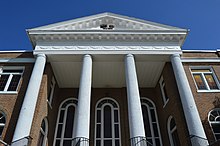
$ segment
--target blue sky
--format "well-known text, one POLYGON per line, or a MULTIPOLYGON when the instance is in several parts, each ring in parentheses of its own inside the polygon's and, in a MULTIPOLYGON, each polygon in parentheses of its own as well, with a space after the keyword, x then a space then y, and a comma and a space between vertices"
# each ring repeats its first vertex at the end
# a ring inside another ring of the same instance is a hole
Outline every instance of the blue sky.
POLYGON ((190 29, 190 32, 182 48, 186 50, 191 49, 213 50, 220 49, 220 0, 34 0, 0 0, 0 50, 32 50, 32 48, 25 31, 27 29, 62 21, 76 18, 95 14, 105 12, 110 12, 118 14, 125 15, 142 19, 178 27, 190 29))

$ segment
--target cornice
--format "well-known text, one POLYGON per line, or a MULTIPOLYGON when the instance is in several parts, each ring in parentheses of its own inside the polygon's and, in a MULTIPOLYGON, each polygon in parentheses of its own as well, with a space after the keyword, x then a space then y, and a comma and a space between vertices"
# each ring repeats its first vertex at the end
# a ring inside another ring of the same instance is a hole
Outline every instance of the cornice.
POLYGON ((89 51, 100 50, 115 50, 113 51, 118 50, 142 50, 140 51, 153 50, 181 50, 180 47, 176 46, 38 46, 34 49, 37 50, 85 50, 89 51))
POLYGON ((153 33, 145 34, 101 34, 103 33, 97 34, 88 34, 84 33, 86 34, 33 34, 29 34, 30 38, 30 39, 32 42, 33 46, 36 46, 37 42, 63 42, 70 41, 74 42, 79 41, 101 41, 106 42, 104 41, 110 42, 108 41, 119 42, 161 42, 159 43, 166 42, 164 43, 174 42, 180 46, 181 46, 183 42, 185 39, 185 34, 151 34, 153 33))

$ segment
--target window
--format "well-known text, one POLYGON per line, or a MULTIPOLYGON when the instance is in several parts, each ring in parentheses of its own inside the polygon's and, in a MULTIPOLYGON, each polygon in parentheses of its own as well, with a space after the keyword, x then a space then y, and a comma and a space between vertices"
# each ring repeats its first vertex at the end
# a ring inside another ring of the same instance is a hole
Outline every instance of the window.
POLYGON ((159 82, 159 83, 162 96, 164 104, 165 106, 166 104, 169 100, 169 98, 168 98, 165 84, 163 77, 162 75, 159 82))
POLYGON ((58 113, 56 129, 55 134, 54 145, 52 146, 71 146, 73 145, 74 131, 74 119, 75 111, 77 103, 77 100, 73 98, 70 98, 61 103, 61 104, 59 108, 59 113, 58 113))
POLYGON ((209 90, 210 91, 219 90, 219 83, 216 76, 215 75, 212 68, 210 67, 194 67, 192 68, 191 69, 191 70, 194 80, 196 84, 197 89, 201 91, 203 90, 205 91, 209 90))
POLYGON ((42 121, 40 130, 38 142, 38 146, 46 146, 47 137, 48 129, 48 123, 46 118, 45 117, 42 121))
POLYGON ((3 67, 1 68, 0 69, 0 93, 8 92, 13 93, 15 92, 16 93, 21 77, 23 73, 24 68, 20 67, 3 67))
POLYGON ((6 123, 6 119, 4 113, 0 112, 0 137, 2 137, 2 134, 6 123))
POLYGON ((55 87, 55 83, 56 84, 54 76, 53 75, 50 85, 49 91, 48 94, 49 92, 48 97, 48 102, 51 107, 52 105, 52 101, 55 87))
POLYGON ((156 110, 156 108, 153 102, 147 98, 141 98, 142 109, 144 124, 145 130, 145 134, 148 142, 154 146, 162 146, 162 142, 159 127, 158 120, 156 110))
POLYGON ((216 140, 219 140, 220 138, 220 109, 218 108, 219 109, 215 109, 211 111, 210 110, 209 117, 209 122, 211 126, 216 140))
POLYGON ((96 106, 96 110, 95 131, 95 146, 121 146, 120 133, 120 123, 119 108, 118 103, 114 100, 110 98, 104 98, 97 102, 96 106))
POLYGON ((178 136, 176 124, 174 119, 171 115, 168 119, 167 125, 168 124, 167 126, 168 130, 168 132, 170 143, 171 146, 180 146, 179 136, 178 136))

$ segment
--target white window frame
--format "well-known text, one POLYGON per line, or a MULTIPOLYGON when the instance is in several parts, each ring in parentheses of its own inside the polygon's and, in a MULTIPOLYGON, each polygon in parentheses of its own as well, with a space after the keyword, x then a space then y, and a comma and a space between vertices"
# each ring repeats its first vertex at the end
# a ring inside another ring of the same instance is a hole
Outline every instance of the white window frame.
POLYGON ((163 107, 165 107, 169 100, 169 97, 166 97, 164 89, 165 90, 166 90, 165 88, 165 84, 166 85, 163 77, 162 75, 159 81, 160 88, 162 96, 163 102, 164 103, 163 107))
MULTIPOLYGON (((60 146, 63 146, 63 141, 66 140, 73 140, 74 137, 70 138, 64 138, 66 121, 67 115, 67 111, 69 106, 74 106, 75 108, 75 114, 76 112, 76 107, 77 105, 73 103, 70 103, 63 108, 62 107, 63 104, 69 100, 75 100, 77 103, 77 99, 75 98, 69 98, 65 100, 60 104, 59 108, 59 112, 58 113, 56 126, 53 145, 54 146, 56 145, 56 141, 57 139, 60 140, 60 146), (62 127, 61 138, 57 138, 58 126, 60 124, 62 124, 62 127), (59 121, 61 110, 65 110, 65 111, 63 119, 63 123, 59 123, 59 121)), ((73 133, 75 133, 74 130, 75 130, 73 127, 73 133)))
POLYGON ((56 83, 55 78, 53 75, 50 85, 50 93, 49 93, 47 101, 50 107, 51 109, 52 107, 52 102, 54 94, 55 87, 56 83))
POLYGON ((101 142, 101 146, 104 146, 104 140, 110 140, 114 141, 112 144, 112 146, 116 146, 115 145, 115 140, 119 140, 119 145, 121 146, 121 134, 120 117, 120 111, 118 102, 112 98, 108 97, 104 97, 106 98, 103 98, 98 101, 97 101, 96 105, 95 114, 95 126, 94 145, 96 146, 96 140, 100 140, 101 142), (104 138, 104 123, 103 125, 104 121, 104 107, 107 106, 107 105, 111 107, 111 114, 112 112, 111 118, 112 116, 112 123, 111 121, 112 127, 112 138, 104 138), (101 138, 96 138, 97 126, 97 110, 101 110, 101 123, 98 124, 101 124, 101 134, 100 132, 101 138), (114 124, 115 124, 114 120, 114 110, 117 110, 118 112, 118 122, 116 124, 118 124, 119 132, 119 138, 115 138, 115 133, 114 129, 115 131, 114 124), (113 107, 113 105, 109 103, 105 103, 100 107, 102 108, 97 108, 98 104, 104 100, 112 100, 117 106, 117 108, 113 107))
MULTIPOLYGON (((174 121, 176 120, 172 117, 174 116, 170 116, 167 121, 167 129, 170 143, 170 146, 174 146, 172 134, 175 130, 177 130, 176 124, 173 129, 169 129, 172 128, 170 126, 172 118, 174 121)), ((177 122, 175 122, 175 123, 176 123, 177 122)), ((178 138, 179 138, 179 137, 178 136, 178 138)))
POLYGON ((197 90, 197 92, 220 92, 220 84, 218 79, 212 67, 210 66, 190 66, 190 71, 195 85, 197 90), (206 79, 205 76, 206 73, 208 74, 212 74, 214 80, 218 88, 219 89, 210 89, 210 88, 206 79), (193 75, 195 74, 200 74, 202 78, 207 89, 199 89, 195 80, 194 76, 193 75), (194 72, 193 73, 192 69, 199 69, 204 70, 206 69, 211 71, 209 72, 194 72))
MULTIPOLYGON (((219 140, 220 140, 220 139, 218 139, 216 138, 216 134, 220 134, 220 133, 215 133, 213 129, 212 124, 216 124, 220 125, 220 121, 210 121, 210 116, 212 116, 212 114, 210 114, 214 111, 218 111, 218 115, 219 116, 215 117, 216 118, 220 117, 220 108, 216 108, 212 110, 211 110, 208 115, 208 120, 211 128, 216 141, 219 140)), ((214 114, 213 116, 214 117, 214 114)))
POLYGON ((149 122, 150 126, 151 134, 153 136, 147 138, 152 139, 153 145, 157 145, 156 144, 155 138, 159 138, 161 145, 163 145, 161 137, 160 129, 158 119, 156 108, 156 107, 153 101, 148 98, 144 97, 141 97, 141 101, 147 100, 148 101, 154 106, 152 107, 151 107, 145 102, 141 102, 141 105, 143 105, 147 107, 148 111, 149 122), (156 122, 152 122, 151 112, 149 111, 152 109, 154 110, 155 118, 156 118, 157 130, 159 137, 155 137, 155 132, 153 127, 153 123, 154 123, 156 122))
MULTIPOLYGON (((48 122, 47 118, 45 118, 41 121, 43 122, 44 120, 45 124, 45 132, 42 128, 41 126, 40 130, 40 134, 41 132, 43 136, 44 134, 43 142, 42 146, 46 146, 47 141, 48 127, 48 122)), ((40 137, 39 136, 39 138, 40 138, 40 137)))
POLYGON ((9 77, 3 91, 0 91, 0 95, 1 93, 8 94, 16 94, 19 86, 20 84, 21 79, 24 72, 24 66, 1 66, 0 69, 0 76, 3 75, 9 75, 9 77), (16 89, 16 91, 7 91, 11 82, 11 81, 13 77, 13 75, 21 75, 21 77, 18 83, 18 85, 16 89), (23 72, 21 73, 14 73, 12 72, 13 73, 8 72, 10 73, 3 73, 3 70, 23 70, 23 72))
POLYGON ((5 128, 6 122, 7 120, 4 112, 0 111, 0 112, 5 119, 5 123, 0 123, 0 127, 3 127, 3 130, 1 134, 0 132, 0 138, 1 138, 5 128))

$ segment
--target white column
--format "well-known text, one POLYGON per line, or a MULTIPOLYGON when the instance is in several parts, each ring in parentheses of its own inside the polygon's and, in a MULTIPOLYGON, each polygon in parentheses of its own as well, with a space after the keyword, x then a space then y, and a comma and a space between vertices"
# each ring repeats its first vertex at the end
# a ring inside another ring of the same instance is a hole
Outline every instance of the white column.
POLYGON ((27 145, 29 135, 30 135, 31 128, 35 110, 36 105, 38 97, 40 86, 42 78, 45 65, 46 61, 46 56, 43 54, 38 54, 36 58, 36 61, 30 78, 29 82, 24 99, 22 106, 17 123, 13 137, 12 144, 12 146, 22 146, 27 145))
POLYGON ((89 55, 84 55, 81 73, 81 76, 79 90, 78 101, 76 113, 76 117, 74 127, 75 137, 77 138, 84 137, 82 138, 87 138, 89 139, 90 118, 90 109, 91 93, 92 75, 92 57, 89 55))
POLYGON ((131 54, 129 54, 125 56, 125 63, 126 81, 127 89, 128 107, 129 122, 130 134, 130 138, 139 137, 145 137, 145 135, 143 119, 141 105, 140 97, 139 92, 138 82, 136 73, 136 69, 135 65, 134 56, 131 54))
POLYGON ((171 56, 171 61, 177 84, 180 96, 181 101, 182 103, 183 109, 187 124, 189 133, 192 138, 191 137, 191 142, 193 146, 204 146, 208 145, 208 143, 203 127, 194 99, 191 89, 189 85, 188 80, 185 73, 183 66, 181 62, 181 59, 179 54, 175 54, 171 56))

